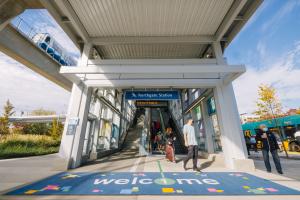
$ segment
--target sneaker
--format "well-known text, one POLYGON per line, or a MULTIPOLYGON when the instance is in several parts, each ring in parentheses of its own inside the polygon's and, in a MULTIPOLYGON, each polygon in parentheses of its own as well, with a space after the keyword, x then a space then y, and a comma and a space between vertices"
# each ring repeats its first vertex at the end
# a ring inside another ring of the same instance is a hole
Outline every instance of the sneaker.
POLYGON ((282 171, 278 171, 279 174, 283 174, 283 172, 282 171))
POLYGON ((271 173, 271 171, 267 170, 268 173, 271 173))
POLYGON ((200 172, 202 171, 198 168, 193 168, 193 171, 200 172))

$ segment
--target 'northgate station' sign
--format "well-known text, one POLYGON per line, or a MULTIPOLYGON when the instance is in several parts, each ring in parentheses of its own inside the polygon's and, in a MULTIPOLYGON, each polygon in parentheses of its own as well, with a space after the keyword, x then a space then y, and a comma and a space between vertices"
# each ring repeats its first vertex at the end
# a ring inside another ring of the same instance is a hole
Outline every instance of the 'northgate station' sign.
POLYGON ((172 100, 179 99, 179 95, 178 91, 126 91, 125 94, 125 99, 128 100, 172 100))

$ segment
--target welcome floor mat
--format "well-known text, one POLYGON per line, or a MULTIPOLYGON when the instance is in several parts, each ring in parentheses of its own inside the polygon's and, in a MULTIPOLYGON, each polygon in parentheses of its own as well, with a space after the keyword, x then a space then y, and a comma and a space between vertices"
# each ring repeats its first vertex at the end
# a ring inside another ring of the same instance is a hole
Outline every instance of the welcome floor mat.
POLYGON ((255 176, 245 173, 211 172, 204 173, 194 172, 168 172, 162 173, 156 172, 134 173, 119 172, 93 173, 68 173, 64 172, 45 179, 10 192, 5 195, 300 195, 300 191, 295 190, 255 176))

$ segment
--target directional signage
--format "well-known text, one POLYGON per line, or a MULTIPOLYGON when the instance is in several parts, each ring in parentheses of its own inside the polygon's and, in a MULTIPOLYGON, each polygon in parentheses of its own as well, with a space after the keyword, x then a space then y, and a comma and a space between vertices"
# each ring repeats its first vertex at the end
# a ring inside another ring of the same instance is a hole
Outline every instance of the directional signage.
POLYGON ((148 101, 142 100, 137 100, 135 103, 137 107, 168 107, 168 101, 158 101, 152 100, 148 101))
POLYGON ((125 94, 125 99, 128 100, 172 100, 179 99, 179 92, 177 91, 126 91, 125 94))

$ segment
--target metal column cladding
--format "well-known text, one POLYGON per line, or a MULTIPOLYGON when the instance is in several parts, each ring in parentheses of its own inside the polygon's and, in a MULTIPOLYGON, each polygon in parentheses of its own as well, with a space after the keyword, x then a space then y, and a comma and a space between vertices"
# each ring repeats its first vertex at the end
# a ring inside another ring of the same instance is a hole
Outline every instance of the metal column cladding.
POLYGON ((180 99, 180 96, 178 91, 126 91, 125 94, 125 99, 128 100, 171 100, 180 99))

